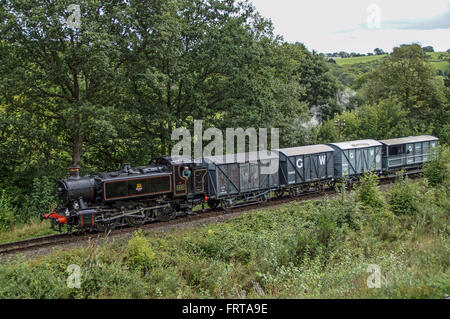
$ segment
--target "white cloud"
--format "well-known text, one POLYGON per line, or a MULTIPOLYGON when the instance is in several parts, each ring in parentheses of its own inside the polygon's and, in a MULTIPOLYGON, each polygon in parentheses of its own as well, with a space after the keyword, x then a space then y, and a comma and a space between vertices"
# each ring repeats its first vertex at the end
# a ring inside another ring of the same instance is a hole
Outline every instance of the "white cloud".
POLYGON ((435 18, 438 18, 450 10, 450 0, 429 0, 425 1, 401 0, 344 0, 338 1, 328 0, 301 1, 293 0, 251 0, 259 12, 264 16, 271 19, 275 27, 275 32, 281 35, 289 42, 302 42, 310 49, 314 49, 321 52, 331 52, 343 50, 350 52, 372 52, 375 47, 379 47, 387 51, 391 51, 393 47, 400 44, 417 42, 423 45, 432 45, 437 50, 447 50, 450 46, 450 29, 420 30, 420 21, 431 21, 435 18), (367 9, 370 4, 376 4, 381 10, 381 27, 392 27, 399 26, 398 22, 405 20, 410 25, 416 25, 418 29, 414 30, 410 28, 394 30, 376 29, 367 29, 366 22, 369 15, 367 9))

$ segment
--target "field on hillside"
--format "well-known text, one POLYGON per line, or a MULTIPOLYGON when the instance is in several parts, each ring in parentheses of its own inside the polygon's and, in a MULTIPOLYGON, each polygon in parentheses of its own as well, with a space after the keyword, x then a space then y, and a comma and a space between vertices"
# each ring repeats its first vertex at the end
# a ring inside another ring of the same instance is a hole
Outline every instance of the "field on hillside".
POLYGON ((0 298, 399 298, 440 298, 450 293, 449 226, 450 196, 448 188, 442 187, 431 188, 425 181, 415 183, 399 180, 390 191, 380 193, 373 177, 367 177, 355 193, 342 193, 335 199, 295 202, 276 208, 249 213, 224 223, 163 233, 137 233, 130 241, 118 240, 112 244, 90 245, 70 251, 58 251, 47 256, 32 260, 19 259, 0 266, 0 298), (81 273, 81 284, 79 289, 67 287, 68 265, 79 265, 81 273))
MULTIPOLYGON (((372 71, 386 55, 380 55, 378 56, 368 56, 334 59, 337 64, 328 63, 331 72, 344 87, 352 87, 357 80, 365 74, 372 71)), ((427 61, 431 66, 435 68, 436 72, 440 72, 440 75, 450 73, 450 53, 446 52, 433 52, 431 53, 426 53, 427 57, 427 61)))
POLYGON ((375 61, 387 56, 388 55, 382 55, 374 56, 376 55, 372 56, 367 56, 355 57, 347 58, 335 59, 336 63, 339 65, 344 65, 361 63, 365 63, 375 61))
POLYGON ((450 53, 446 52, 433 52, 431 53, 427 53, 427 56, 429 56, 428 62, 437 70, 440 70, 442 73, 450 71, 450 53))
MULTIPOLYGON (((446 52, 430 52, 425 54, 429 57, 429 62, 437 69, 444 71, 450 66, 448 60, 450 57, 450 53, 446 52)), ((367 56, 357 57, 345 58, 335 59, 337 65, 349 65, 361 63, 366 63, 376 61, 381 59, 388 55, 380 55, 376 56, 367 56)))

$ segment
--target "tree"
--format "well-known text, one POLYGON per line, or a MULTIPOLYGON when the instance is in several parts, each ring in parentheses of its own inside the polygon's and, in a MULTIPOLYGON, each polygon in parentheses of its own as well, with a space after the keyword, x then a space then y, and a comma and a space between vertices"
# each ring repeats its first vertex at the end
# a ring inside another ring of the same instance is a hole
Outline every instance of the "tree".
POLYGON ((14 1, 4 0, 0 8, 0 19, 5 22, 0 25, 1 57, 0 75, 2 84, 9 89, 1 93, 9 112, 20 112, 26 114, 36 123, 41 123, 41 129, 56 137, 55 142, 61 150, 70 150, 71 165, 80 165, 83 147, 96 131, 101 131, 104 136, 113 136, 115 132, 110 121, 116 105, 116 97, 120 91, 120 85, 115 81, 121 73, 120 67, 123 61, 119 48, 127 45, 122 36, 123 28, 114 19, 123 8, 122 1, 110 1, 106 4, 85 0, 79 1, 82 22, 79 29, 72 29, 64 20, 72 14, 67 9, 72 2, 62 1, 51 3, 34 0, 28 1, 14 1))
POLYGON ((381 49, 379 48, 378 48, 374 49, 375 56, 376 55, 383 55, 387 53, 385 52, 381 49))
POLYGON ((384 139, 410 135, 413 132, 408 122, 406 115, 407 113, 395 99, 387 99, 375 104, 365 104, 354 109, 346 111, 323 123, 318 134, 319 138, 319 142, 333 142, 334 137, 337 142, 339 134, 336 124, 337 122, 346 123, 342 127, 341 140, 374 139, 384 139))
POLYGON ((350 57, 349 53, 348 53, 344 51, 340 51, 339 54, 340 57, 342 58, 346 58, 350 57))
POLYGON ((412 128, 418 133, 429 133, 433 132, 437 133, 438 127, 442 127, 448 119, 448 104, 445 103, 444 88, 442 79, 435 76, 435 71, 425 60, 425 55, 421 47, 416 44, 394 48, 394 52, 381 61, 379 65, 371 74, 363 89, 365 98, 370 104, 376 104, 385 99, 395 98, 401 106, 407 113, 407 117, 412 128))
MULTIPOLYGON (((1 99, 10 114, 16 114, 10 123, 20 121, 17 131, 11 131, 11 125, 4 125, 9 131, 8 136, 25 134, 18 128, 25 125, 30 128, 30 134, 24 137, 31 144, 31 138, 39 148, 31 153, 43 154, 45 146, 51 154, 61 154, 61 161, 94 169, 112 168, 122 161, 131 157, 143 164, 152 156, 169 153, 171 142, 171 131, 177 127, 191 125, 194 119, 204 119, 207 126, 230 127, 242 125, 269 127, 277 117, 269 116, 276 108, 279 92, 286 83, 280 80, 275 66, 286 62, 273 60, 281 41, 273 35, 270 22, 260 17, 251 5, 234 1, 161 0, 147 1, 79 1, 81 12, 81 25, 79 29, 71 29, 64 21, 71 13, 67 11, 70 1, 51 3, 34 1, 3 1, 0 7, 0 19, 5 22, 0 25, 1 63, 0 69, 2 90, 1 99), (37 140, 29 136, 38 131, 42 132, 37 140)), ((300 89, 286 90, 283 96, 292 95, 300 103, 300 89)))
POLYGON ((334 112, 336 105, 335 99, 338 89, 336 79, 332 76, 326 63, 325 64, 325 59, 315 54, 311 54, 302 44, 296 43, 297 50, 300 52, 298 56, 298 67, 294 74, 297 76, 300 86, 304 89, 304 95, 301 100, 306 102, 309 108, 316 106, 328 105, 328 108, 323 109, 323 116, 326 116, 334 112))
POLYGON ((434 48, 431 46, 427 46, 422 48, 424 52, 434 52, 434 48))
POLYGON ((125 86, 132 96, 128 106, 134 116, 127 118, 140 140, 140 146, 154 147, 153 154, 168 154, 173 143, 170 133, 177 127, 192 128, 194 119, 202 119, 205 129, 212 126, 222 129, 229 127, 280 127, 285 122, 284 117, 289 117, 291 124, 294 116, 300 116, 304 111, 301 102, 301 90, 296 77, 291 75, 293 65, 299 65, 304 51, 294 64, 289 48, 273 35, 271 23, 258 15, 250 5, 231 1, 176 1, 171 5, 166 1, 158 11, 140 1, 132 1, 130 10, 137 13, 125 23, 130 29, 131 37, 132 59, 126 66, 127 73, 125 86), (148 33, 148 29, 165 31, 148 33), (286 75, 278 70, 286 70, 286 75))

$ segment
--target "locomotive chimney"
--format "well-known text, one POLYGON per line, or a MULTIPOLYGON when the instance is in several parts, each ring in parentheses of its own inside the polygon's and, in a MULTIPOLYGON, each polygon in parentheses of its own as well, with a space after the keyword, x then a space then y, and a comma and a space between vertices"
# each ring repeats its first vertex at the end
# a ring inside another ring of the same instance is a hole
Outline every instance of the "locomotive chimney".
POLYGON ((80 178, 79 173, 79 171, 80 167, 78 166, 73 166, 75 167, 70 167, 69 169, 70 177, 68 178, 74 179, 78 179, 80 178))

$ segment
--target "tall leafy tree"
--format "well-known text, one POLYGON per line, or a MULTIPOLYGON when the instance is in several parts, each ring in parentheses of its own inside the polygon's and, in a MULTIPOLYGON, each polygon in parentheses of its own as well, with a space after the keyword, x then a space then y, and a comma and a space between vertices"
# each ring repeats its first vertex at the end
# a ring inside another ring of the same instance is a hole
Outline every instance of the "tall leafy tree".
POLYGON ((273 35, 273 28, 270 22, 260 16, 248 2, 226 1, 175 0, 173 1, 152 1, 150 6, 147 2, 137 1, 130 1, 130 14, 125 17, 130 31, 130 49, 133 54, 130 62, 127 66, 127 86, 133 96, 129 103, 135 116, 129 118, 131 125, 136 128, 135 132, 149 148, 157 142, 152 152, 164 154, 170 152, 170 134, 175 127, 191 127, 194 119, 203 119, 205 127, 214 126, 223 129, 230 127, 281 127, 284 120, 273 114, 282 114, 290 117, 290 121, 301 114, 300 91, 299 84, 281 74, 279 65, 292 65, 290 60, 278 60, 281 40, 273 35))
POLYGON ((336 80, 331 74, 326 62, 325 58, 313 52, 309 52, 303 44, 297 43, 294 46, 298 47, 303 53, 301 58, 299 58, 299 66, 296 72, 297 73, 300 85, 304 88, 304 93, 302 100, 306 102, 311 109, 314 106, 322 106, 321 112, 322 117, 326 118, 333 114, 337 111, 336 99, 336 95, 338 91, 338 86, 336 80))
POLYGON ((434 70, 425 60, 425 54, 419 45, 414 44, 412 45, 405 45, 395 48, 392 54, 382 60, 378 67, 373 71, 364 87, 364 94, 367 101, 372 104, 377 103, 388 98, 395 97, 407 114, 410 124, 418 133, 437 132, 448 120, 448 105, 445 100, 444 91, 444 86, 441 78, 436 76, 434 70))
POLYGON ((81 24, 75 28, 67 23, 67 19, 74 12, 68 11, 71 1, 6 0, 1 2, 0 35, 2 53, 0 71, 2 86, 8 89, 2 92, 2 97, 10 112, 19 111, 32 117, 35 122, 40 122, 42 129, 50 132, 61 151, 65 150, 69 152, 72 165, 80 165, 83 147, 100 130, 104 136, 114 135, 114 128, 111 124, 110 120, 116 106, 115 96, 120 93, 121 86, 116 81, 120 73, 120 67, 123 62, 119 47, 127 45, 122 36, 122 27, 115 18, 122 5, 123 1, 99 1, 87 0, 77 1, 80 6, 81 24))

